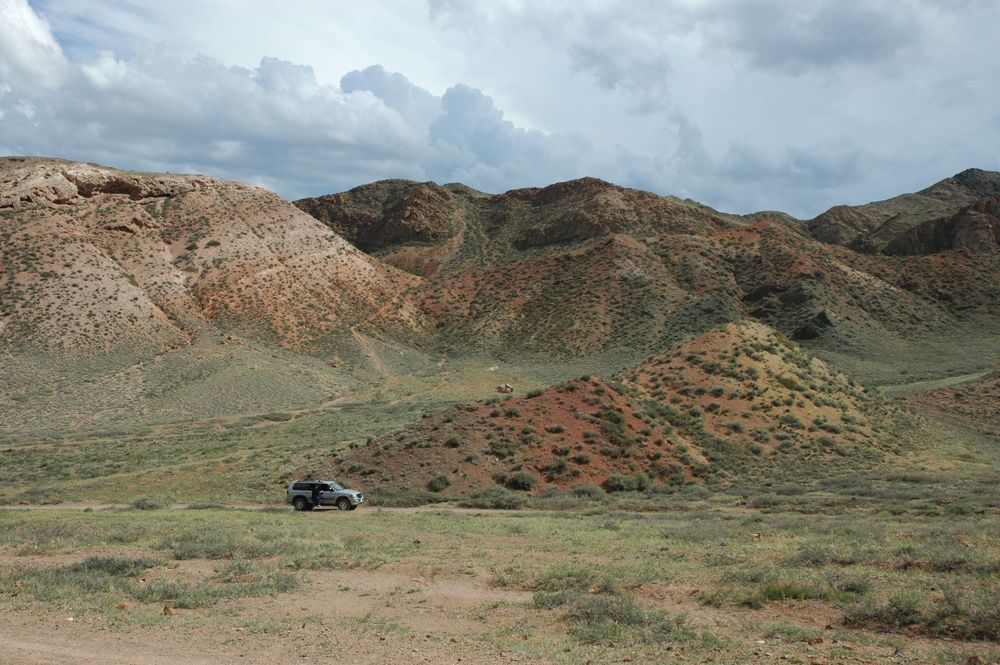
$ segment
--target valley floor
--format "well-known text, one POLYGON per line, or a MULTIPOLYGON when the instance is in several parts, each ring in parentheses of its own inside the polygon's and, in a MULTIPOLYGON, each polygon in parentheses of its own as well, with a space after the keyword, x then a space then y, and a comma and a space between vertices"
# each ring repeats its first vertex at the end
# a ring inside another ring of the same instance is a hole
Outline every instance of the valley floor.
POLYGON ((1000 660, 1000 618, 996 606, 1000 568, 1000 521, 994 511, 974 515, 866 514, 802 514, 792 505, 764 510, 736 505, 637 514, 611 502, 560 511, 481 511, 431 507, 297 513, 282 509, 7 509, 0 512, 0 663, 247 663, 345 661, 356 663, 601 663, 605 662, 978 663, 1000 660))

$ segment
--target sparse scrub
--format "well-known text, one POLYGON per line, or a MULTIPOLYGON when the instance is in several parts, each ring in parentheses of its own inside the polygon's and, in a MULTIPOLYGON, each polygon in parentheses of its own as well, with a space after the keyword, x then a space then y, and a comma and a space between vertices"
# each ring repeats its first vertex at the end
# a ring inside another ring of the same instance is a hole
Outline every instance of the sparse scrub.
POLYGON ((497 486, 491 486, 478 491, 468 498, 464 499, 459 502, 460 507, 474 508, 497 509, 515 510, 523 507, 526 502, 526 498, 516 494, 505 488, 497 486))
POLYGON ((450 486, 451 482, 448 476, 442 474, 434 477, 427 484, 427 489, 431 492, 438 493, 446 489, 450 486))

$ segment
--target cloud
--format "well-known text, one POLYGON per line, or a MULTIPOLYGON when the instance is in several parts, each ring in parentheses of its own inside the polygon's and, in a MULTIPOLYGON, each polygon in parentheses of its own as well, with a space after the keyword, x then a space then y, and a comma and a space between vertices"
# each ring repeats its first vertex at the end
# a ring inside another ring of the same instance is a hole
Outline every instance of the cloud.
POLYGON ((51 88, 60 84, 67 68, 67 63, 62 51, 53 37, 48 23, 34 12, 25 0, 0 0, 0 77, 0 84, 51 88))
MULTIPOLYGON (((168 53, 123 60, 105 50, 80 63, 66 61, 44 21, 21 21, 39 27, 32 42, 47 45, 49 57, 60 56, 56 87, 27 84, 22 77, 0 89, 0 127, 13 152, 52 155, 148 170, 201 172, 268 184, 289 197, 328 193, 387 176, 465 182, 471 186, 494 190, 546 181, 554 176, 577 177, 599 167, 599 160, 580 165, 581 156, 594 155, 579 139, 517 128, 483 91, 459 83, 438 97, 412 83, 406 76, 375 66, 345 74, 339 86, 319 83, 312 67, 264 56, 255 68, 229 66, 207 57, 178 58, 168 53)), ((21 63, 5 55, 2 61, 8 70, 21 63)))
POLYGON ((610 91, 621 90, 634 99, 631 109, 635 113, 645 114, 669 107, 669 89, 668 80, 670 65, 666 58, 641 49, 600 47, 587 43, 576 43, 568 47, 573 69, 588 74, 594 78, 600 87, 610 91))
POLYGON ((441 114, 441 99, 410 82, 407 77, 399 73, 386 72, 382 65, 374 65, 362 70, 355 70, 341 77, 340 86, 343 91, 349 93, 361 91, 368 91, 380 99, 386 105, 408 118, 418 127, 428 127, 441 114))
POLYGON ((863 0, 818 0, 813 2, 789 3, 783 0, 726 0, 710 4, 698 12, 699 21, 704 23, 711 38, 709 46, 720 44, 741 54, 751 68, 799 75, 814 69, 822 69, 842 65, 862 65, 883 62, 918 42, 924 30, 914 3, 901 1, 874 3, 863 0))
POLYGON ((919 188, 970 165, 1000 169, 1000 99, 994 84, 1000 75, 1000 4, 992 0, 813 0, 798 4, 779 0, 523 0, 344 3, 304 0, 295 14, 264 0, 235 4, 152 0, 0 0, 0 152, 47 154, 148 170, 195 171, 264 184, 289 198, 341 190, 384 177, 459 181, 489 192, 589 175, 666 194, 686 195, 734 212, 776 207, 807 218, 836 203, 864 202, 919 188))

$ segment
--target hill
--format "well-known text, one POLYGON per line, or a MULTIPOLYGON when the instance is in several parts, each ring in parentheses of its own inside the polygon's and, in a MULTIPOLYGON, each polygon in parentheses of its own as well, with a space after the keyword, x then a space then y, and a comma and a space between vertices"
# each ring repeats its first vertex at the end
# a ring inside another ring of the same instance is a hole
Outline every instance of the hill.
MULTIPOLYGON (((963 209, 976 206, 980 200, 1000 196, 1000 173, 973 169, 968 169, 918 192, 905 194, 885 200, 858 206, 835 206, 807 223, 808 230, 814 237, 823 242, 848 246, 859 251, 880 252, 893 245, 906 244, 900 238, 907 235, 916 227, 951 217, 963 209)), ((925 252, 951 248, 938 245, 924 248, 925 252)))
POLYGON ((8 452, 4 479, 38 481, 41 494, 114 497, 122 483, 201 497, 216 477, 252 492, 272 492, 294 475, 325 469, 365 486, 414 487, 444 475, 459 494, 499 481, 542 488, 591 483, 681 485, 706 481, 731 483, 852 472, 897 462, 912 423, 858 383, 907 384, 984 371, 1000 365, 1000 254, 988 234, 997 210, 987 195, 991 174, 957 182, 971 202, 911 226, 891 256, 818 241, 803 224, 779 212, 732 216, 693 202, 628 189, 590 178, 491 196, 460 185, 386 181, 294 206, 257 187, 200 176, 138 173, 44 158, 0 159, 0 360, 0 438, 8 452), (505 381, 517 386, 517 397, 500 403, 492 389, 505 381))
POLYGON ((496 482, 518 489, 566 488, 593 482, 612 489, 647 487, 652 483, 684 484, 712 477, 732 480, 756 476, 799 478, 876 467, 914 445, 903 436, 913 426, 909 416, 764 325, 739 321, 709 332, 626 371, 614 382, 586 376, 523 397, 488 400, 454 407, 426 416, 417 424, 379 438, 340 459, 322 472, 350 477, 384 490, 436 485, 452 494, 467 494, 496 482))
POLYGON ((993 206, 975 199, 992 188, 996 174, 970 171, 884 207, 910 210, 930 227, 913 226, 892 245, 894 257, 861 253, 810 237, 811 228, 779 213, 732 216, 695 203, 619 187, 591 178, 491 196, 457 185, 389 181, 363 186, 345 193, 296 203, 380 259, 426 278, 407 298, 434 325, 431 343, 454 353, 486 352, 503 357, 534 354, 578 357, 618 348, 630 349, 637 360, 729 321, 750 318, 762 321, 827 358, 877 381, 889 380, 902 367, 927 362, 939 373, 967 371, 961 349, 996 348, 1000 324, 990 304, 1000 298, 1000 252, 988 237, 993 206), (935 222, 944 210, 956 210, 957 221, 935 222), (879 348, 880 363, 857 362, 879 348))
POLYGON ((995 372, 980 380, 956 386, 937 389, 908 396, 904 401, 911 406, 957 421, 1000 442, 1000 373, 995 372))
POLYGON ((0 158, 0 312, 4 346, 74 353, 161 352, 182 347, 207 332, 245 335, 295 349, 335 333, 346 334, 352 326, 369 323, 398 328, 413 325, 413 319, 392 306, 397 297, 420 280, 375 261, 276 195, 251 185, 196 176, 134 173, 93 165, 38 158, 0 158))

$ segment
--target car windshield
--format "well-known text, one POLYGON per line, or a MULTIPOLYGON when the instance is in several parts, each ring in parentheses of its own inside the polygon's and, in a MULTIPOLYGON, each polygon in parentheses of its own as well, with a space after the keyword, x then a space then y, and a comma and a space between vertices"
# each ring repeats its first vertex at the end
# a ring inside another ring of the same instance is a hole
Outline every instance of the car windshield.
POLYGON ((329 487, 331 491, 340 491, 344 489, 341 485, 335 482, 331 481, 324 481, 329 487))

